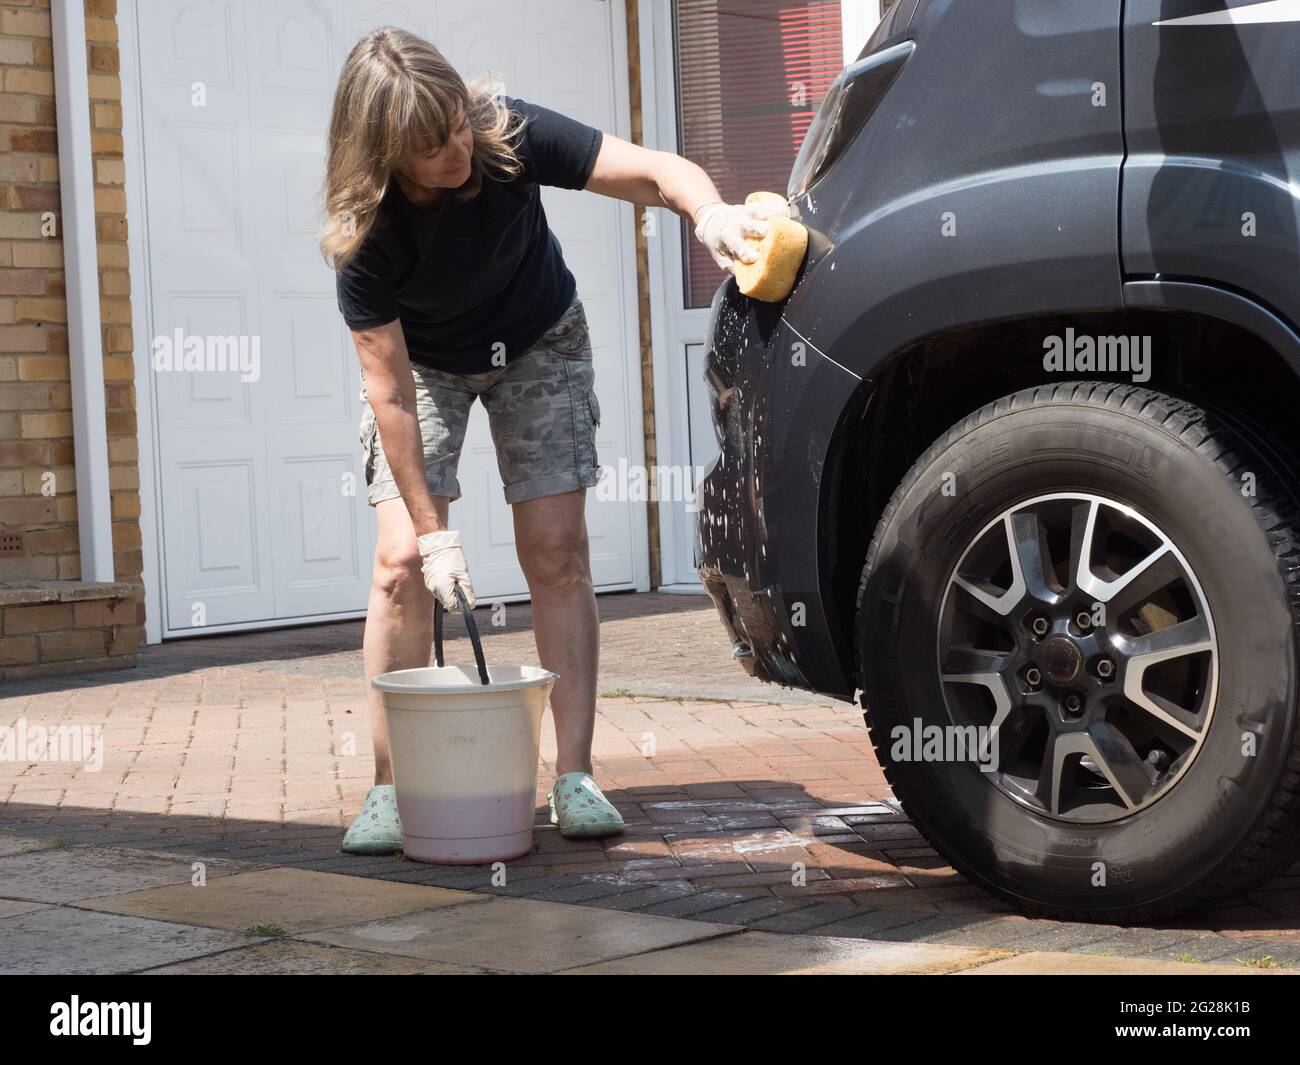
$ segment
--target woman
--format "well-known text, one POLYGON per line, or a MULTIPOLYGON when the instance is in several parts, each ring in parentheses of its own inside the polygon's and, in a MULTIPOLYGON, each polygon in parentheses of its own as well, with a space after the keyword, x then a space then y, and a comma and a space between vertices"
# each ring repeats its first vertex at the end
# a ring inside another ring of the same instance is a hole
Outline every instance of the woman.
MULTIPOLYGON (((363 646, 366 675, 429 664, 433 598, 457 611, 456 584, 472 608, 475 598, 459 533, 448 527, 448 504, 461 495, 455 473, 470 407, 478 396, 488 413, 507 500, 512 507, 518 557, 530 591, 539 660, 559 677, 551 696, 558 746, 550 819, 566 837, 599 837, 621 832, 623 820, 591 776, 598 648, 598 619, 589 566, 584 493, 599 480, 593 433, 599 420, 585 313, 539 199, 541 184, 585 190, 641 204, 664 206, 694 221, 696 234, 724 270, 737 258, 753 261, 747 237, 761 236, 772 209, 726 205, 702 169, 672 154, 647 150, 542 107, 468 86, 433 46, 410 32, 387 27, 367 34, 352 50, 342 70, 330 124, 324 192, 327 221, 320 246, 336 272, 338 303, 360 356, 368 501, 377 511, 378 536, 363 646)), ((369 704, 375 756, 375 783, 343 842, 346 853, 391 854, 402 846, 381 701, 372 690, 369 704)))

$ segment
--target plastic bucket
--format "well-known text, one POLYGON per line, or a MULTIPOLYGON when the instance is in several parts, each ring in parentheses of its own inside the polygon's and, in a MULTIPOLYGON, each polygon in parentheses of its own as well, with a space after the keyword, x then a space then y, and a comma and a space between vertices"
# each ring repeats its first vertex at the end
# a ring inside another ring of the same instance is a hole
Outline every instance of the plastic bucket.
POLYGON ((462 606, 479 665, 478 676, 464 667, 443 665, 440 608, 435 609, 435 649, 438 666, 389 672, 373 678, 372 686, 382 693, 405 855, 415 861, 438 864, 478 864, 516 858, 530 852, 532 845, 541 722, 546 703, 557 675, 538 667, 513 665, 485 667, 472 615, 462 606))

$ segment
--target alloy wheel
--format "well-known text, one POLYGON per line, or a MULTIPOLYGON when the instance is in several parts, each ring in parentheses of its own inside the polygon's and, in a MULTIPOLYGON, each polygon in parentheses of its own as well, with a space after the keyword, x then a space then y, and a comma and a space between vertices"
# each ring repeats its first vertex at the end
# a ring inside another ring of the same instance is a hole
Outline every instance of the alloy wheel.
POLYGON ((977 535, 960 558, 946 585, 938 629, 939 680, 953 727, 979 730, 979 758, 992 783, 1011 799, 1041 815, 1068 822, 1106 822, 1134 814, 1168 793, 1190 766, 1207 734, 1214 709, 1219 663, 1214 624, 1206 597, 1186 557, 1158 526, 1126 504, 1095 495, 1073 492, 1037 497, 1006 510, 977 535))

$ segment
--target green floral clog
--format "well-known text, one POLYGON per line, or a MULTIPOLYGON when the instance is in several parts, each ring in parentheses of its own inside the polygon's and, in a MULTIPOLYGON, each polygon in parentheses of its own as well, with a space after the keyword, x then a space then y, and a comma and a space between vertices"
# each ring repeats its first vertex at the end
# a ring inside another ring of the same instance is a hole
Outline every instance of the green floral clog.
POLYGON ((548 797, 551 824, 559 826, 561 835, 567 838, 597 838, 618 834, 624 830, 624 821, 616 808, 608 801, 591 775, 583 772, 571 772, 559 777, 548 797))
POLYGON ((383 855, 396 853, 402 849, 403 840, 400 820, 396 802, 395 785, 377 785, 371 788, 357 816, 345 834, 341 850, 346 853, 361 855, 383 855))

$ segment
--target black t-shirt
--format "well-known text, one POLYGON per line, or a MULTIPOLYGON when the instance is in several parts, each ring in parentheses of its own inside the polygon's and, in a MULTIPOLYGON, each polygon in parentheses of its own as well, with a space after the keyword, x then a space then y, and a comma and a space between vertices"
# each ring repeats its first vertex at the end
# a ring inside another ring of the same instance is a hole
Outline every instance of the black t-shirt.
POLYGON ((579 189, 587 184, 603 139, 601 131, 543 107, 506 96, 506 105, 527 120, 515 146, 523 169, 512 181, 485 176, 480 192, 468 201, 457 200, 448 189, 434 207, 414 206, 401 191, 396 180, 390 180, 376 223, 353 258, 336 275, 338 306, 349 328, 364 329, 400 320, 411 360, 448 372, 463 374, 487 372, 498 367, 503 344, 506 363, 522 355, 568 309, 577 287, 542 208, 539 185, 579 189))

